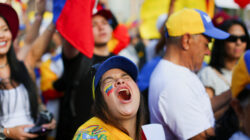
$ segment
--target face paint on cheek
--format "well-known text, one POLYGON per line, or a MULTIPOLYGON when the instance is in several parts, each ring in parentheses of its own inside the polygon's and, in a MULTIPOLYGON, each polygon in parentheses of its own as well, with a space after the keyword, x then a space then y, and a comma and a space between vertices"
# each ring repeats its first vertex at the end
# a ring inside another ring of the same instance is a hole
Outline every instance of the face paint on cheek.
POLYGON ((110 93, 112 93, 114 89, 112 84, 109 85, 104 88, 105 93, 106 93, 109 97, 110 93))

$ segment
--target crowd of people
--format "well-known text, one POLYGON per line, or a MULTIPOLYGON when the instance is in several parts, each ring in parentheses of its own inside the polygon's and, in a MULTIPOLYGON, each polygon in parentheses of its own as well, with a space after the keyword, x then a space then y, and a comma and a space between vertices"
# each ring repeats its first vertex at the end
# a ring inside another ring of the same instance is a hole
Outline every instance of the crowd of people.
MULTIPOLYGON (((186 139, 195 140, 250 140, 250 40, 248 30, 243 21, 235 17, 227 19, 216 27, 206 12, 196 9, 186 8, 172 13, 161 15, 157 24, 159 32, 161 32, 161 39, 153 40, 148 44, 144 43, 140 37, 139 33, 132 38, 130 44, 120 43, 118 49, 110 50, 110 42, 114 40, 114 34, 121 27, 112 12, 100 3, 94 11, 91 17, 92 30, 94 42, 93 57, 87 56, 70 43, 70 41, 58 32, 55 23, 51 22, 40 35, 39 30, 43 20, 43 16, 46 11, 46 0, 35 0, 35 19, 22 37, 17 13, 11 5, 4 3, 0 3, 0 139, 18 139, 22 140, 31 139, 43 140, 48 139, 82 140, 86 139, 111 140, 148 140, 141 127, 146 124, 161 124, 166 140, 182 140, 186 139), (211 61, 205 66, 204 57, 211 54, 211 61), (21 37, 24 41, 23 46, 19 46, 21 37), (212 45, 212 50, 208 47, 212 45)), ((126 39, 127 30, 122 30, 123 37, 115 40, 119 42, 122 38, 126 39)))

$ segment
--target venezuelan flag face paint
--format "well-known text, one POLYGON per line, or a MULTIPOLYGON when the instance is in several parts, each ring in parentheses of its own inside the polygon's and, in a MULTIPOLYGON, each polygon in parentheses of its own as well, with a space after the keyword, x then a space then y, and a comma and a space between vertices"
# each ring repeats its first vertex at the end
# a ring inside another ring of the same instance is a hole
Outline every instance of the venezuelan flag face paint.
POLYGON ((106 93, 109 97, 110 93, 112 93, 114 89, 112 84, 109 85, 104 88, 105 93, 106 93))

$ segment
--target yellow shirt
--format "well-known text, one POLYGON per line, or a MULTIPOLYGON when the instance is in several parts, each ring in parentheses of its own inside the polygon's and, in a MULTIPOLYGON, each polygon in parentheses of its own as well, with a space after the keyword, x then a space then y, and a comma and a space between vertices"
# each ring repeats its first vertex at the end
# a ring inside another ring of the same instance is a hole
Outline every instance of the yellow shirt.
POLYGON ((120 130, 112 126, 105 123, 100 119, 96 117, 92 117, 92 118, 79 127, 77 131, 74 136, 73 140, 131 140, 133 139, 120 130))

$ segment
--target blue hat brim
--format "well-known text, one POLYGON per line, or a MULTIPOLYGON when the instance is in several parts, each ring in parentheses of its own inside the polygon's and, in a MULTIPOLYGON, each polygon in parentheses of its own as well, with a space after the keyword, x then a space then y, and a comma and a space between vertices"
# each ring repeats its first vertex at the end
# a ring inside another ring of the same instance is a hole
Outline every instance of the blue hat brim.
POLYGON ((97 71, 96 71, 94 84, 95 88, 96 88, 101 78, 104 73, 111 69, 117 68, 122 70, 124 71, 132 77, 135 82, 137 80, 138 72, 137 66, 131 61, 128 59, 122 56, 113 56, 109 58, 100 65, 97 71))
POLYGON ((205 32, 203 32, 203 34, 209 37, 217 39, 225 39, 229 37, 230 35, 230 34, 215 27, 214 26, 209 16, 203 11, 196 9, 194 10, 199 13, 201 17, 203 23, 204 29, 205 27, 205 32))
POLYGON ((214 28, 207 30, 203 33, 203 34, 212 38, 218 39, 222 39, 220 40, 228 38, 230 35, 230 34, 219 29, 215 27, 214 28))

